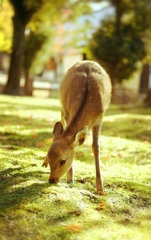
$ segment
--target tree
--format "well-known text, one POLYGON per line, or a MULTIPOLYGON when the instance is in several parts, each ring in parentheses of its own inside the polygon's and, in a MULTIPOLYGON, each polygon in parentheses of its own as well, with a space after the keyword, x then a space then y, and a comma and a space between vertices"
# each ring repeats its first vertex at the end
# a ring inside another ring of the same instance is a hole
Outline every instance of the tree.
POLYGON ((91 10, 88 4, 83 2, 75 1, 74 2, 70 1, 70 5, 69 3, 68 6, 64 5, 59 10, 60 14, 58 16, 58 12, 54 12, 53 10, 49 10, 49 15, 43 19, 45 15, 46 10, 43 9, 42 11, 35 14, 31 21, 28 25, 28 31, 29 33, 26 38, 25 51, 24 67, 25 73, 25 80, 24 93, 27 95, 32 95, 32 87, 33 79, 35 74, 39 74, 43 69, 44 64, 46 64, 50 58, 56 55, 60 56, 65 51, 71 48, 79 48, 78 43, 85 38, 84 30, 88 29, 88 21, 82 25, 77 23, 77 18, 86 13, 90 12, 91 10), (49 16, 51 14, 51 22, 49 16), (50 25, 52 26, 50 29, 50 25))
POLYGON ((10 53, 11 48, 12 32, 13 31, 12 26, 11 18, 13 14, 13 10, 8 1, 9 0, 4 0, 2 4, 2 9, 0 13, 0 50, 1 52, 5 52, 10 53), (7 28, 6 26, 7 24, 7 28))
MULTIPOLYGON (((145 36, 146 48, 147 53, 148 53, 146 57, 143 62, 144 64, 142 68, 142 73, 144 69, 145 70, 146 65, 148 68, 148 75, 150 70, 149 68, 151 61, 151 40, 150 42, 151 36, 151 29, 148 29, 145 36)), ((147 106, 151 107, 151 89, 149 89, 147 93, 147 95, 144 101, 144 104, 147 106)), ((145 83, 146 81, 146 75, 144 79, 143 79, 145 83)), ((147 88, 149 84, 148 83, 147 81, 147 88)))
POLYGON ((49 13, 56 12, 56 9, 58 9, 68 2, 68 0, 57 0, 54 2, 49 2, 46 0, 40 0, 36 1, 32 0, 10 0, 11 5, 12 4, 14 11, 14 15, 12 19, 13 21, 13 31, 14 29, 13 35, 12 52, 8 78, 7 83, 4 89, 4 93, 6 94, 15 95, 21 95, 22 93, 20 87, 20 80, 23 67, 24 48, 25 46, 25 30, 27 25, 35 14, 38 12, 43 15, 42 16, 42 17, 44 21, 46 17, 52 18, 49 14, 49 13))
POLYGON ((149 107, 151 107, 151 89, 149 89, 146 97, 144 101, 144 104, 149 107))
POLYGON ((150 15, 151 5, 149 0, 140 0, 139 2, 134 0, 112 0, 108 1, 114 6, 115 11, 115 15, 111 18, 103 21, 100 26, 94 34, 90 42, 90 49, 95 59, 96 59, 105 65, 112 79, 113 85, 117 82, 120 82, 130 77, 132 73, 136 70, 138 61, 143 60, 147 54, 145 46, 144 37, 147 28, 151 26, 150 23, 150 15))
POLYGON ((4 89, 4 93, 6 94, 17 95, 21 95, 20 84, 20 80, 22 69, 23 60, 24 44, 24 37, 25 29, 27 24, 30 20, 33 15, 40 7, 43 3, 43 1, 42 0, 36 1, 30 1, 30 2, 25 0, 19 1, 21 0, 9 0, 12 5, 14 9, 14 15, 12 19, 13 21, 13 31, 14 29, 13 35, 12 52, 8 78, 7 83, 4 89))
MULTIPOLYGON (((4 93, 14 95, 18 95, 22 94, 20 87, 20 79, 22 71, 25 43, 25 31, 28 25, 34 17, 35 15, 39 16, 33 25, 35 27, 39 22, 43 22, 49 19, 49 28, 53 28, 54 20, 59 21, 61 14, 61 9, 66 8, 80 9, 78 3, 81 5, 81 1, 59 0, 54 1, 40 0, 36 1, 32 0, 10 0, 11 3, 14 9, 13 23, 13 27, 14 31, 13 38, 12 50, 10 66, 8 80, 6 85, 4 89, 4 93), (72 3, 68 5, 67 3, 72 3)), ((33 28, 31 32, 31 36, 33 39, 33 32, 33 28)), ((36 43, 36 37, 35 42, 38 46, 39 42, 36 43)), ((30 66, 33 64, 24 64, 30 66)), ((80 11, 77 15, 82 13, 80 11)), ((31 57, 32 61, 35 59, 31 57)), ((75 13, 72 11, 72 15, 75 13)), ((43 44, 42 42, 39 44, 43 44)), ((86 5, 86 3, 83 4, 86 5)), ((34 55, 35 57, 35 52, 34 55)))
POLYGON ((30 96, 32 95, 32 90, 33 90, 32 86, 33 82, 33 75, 35 72, 32 68, 34 60, 36 59, 36 57, 41 49, 47 38, 44 34, 36 32, 32 32, 28 38, 26 39, 25 44, 24 62, 24 75, 25 79, 24 90, 24 94, 30 96))

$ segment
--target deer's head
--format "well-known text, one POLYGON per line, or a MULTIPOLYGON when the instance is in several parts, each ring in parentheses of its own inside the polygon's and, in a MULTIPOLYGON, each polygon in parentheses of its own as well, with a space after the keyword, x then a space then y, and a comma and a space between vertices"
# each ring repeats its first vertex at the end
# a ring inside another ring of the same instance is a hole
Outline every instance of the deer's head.
POLYGON ((62 125, 61 122, 57 122, 54 127, 53 132, 53 141, 48 151, 46 158, 46 162, 49 163, 50 167, 50 173, 49 182, 52 183, 57 183, 60 179, 60 177, 64 175, 70 168, 72 164, 75 152, 75 150, 76 146, 80 145, 84 142, 86 135, 87 131, 87 127, 85 127, 73 134, 67 134, 62 125))

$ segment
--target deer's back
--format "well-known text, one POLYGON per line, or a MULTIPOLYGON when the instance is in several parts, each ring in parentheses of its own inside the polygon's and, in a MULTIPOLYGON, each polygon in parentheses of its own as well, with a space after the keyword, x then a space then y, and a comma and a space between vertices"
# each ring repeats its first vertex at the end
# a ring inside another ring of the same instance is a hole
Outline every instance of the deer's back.
POLYGON ((62 81, 60 87, 60 96, 63 110, 67 124, 67 128, 75 128, 78 130, 84 126, 91 128, 97 123, 108 106, 110 101, 111 93, 111 84, 110 79, 108 75, 102 67, 98 64, 92 61, 81 61, 70 68, 62 81))

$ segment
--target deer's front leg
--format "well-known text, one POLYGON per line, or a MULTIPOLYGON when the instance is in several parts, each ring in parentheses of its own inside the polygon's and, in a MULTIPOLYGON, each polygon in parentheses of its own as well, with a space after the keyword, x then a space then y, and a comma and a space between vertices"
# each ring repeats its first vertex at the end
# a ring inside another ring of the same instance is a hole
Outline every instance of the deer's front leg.
POLYGON ((102 124, 95 126, 94 126, 92 130, 93 141, 92 146, 93 151, 95 160, 96 174, 96 182, 97 192, 99 195, 103 195, 103 182, 101 177, 100 166, 100 156, 99 158, 100 153, 99 138, 100 131, 101 125, 102 124))
POLYGON ((67 183, 73 183, 74 179, 73 180, 74 176, 74 172, 73 167, 72 165, 71 168, 68 170, 67 175, 67 183))
POLYGON ((42 165, 42 166, 47 167, 48 165, 48 157, 46 156, 44 161, 42 165))

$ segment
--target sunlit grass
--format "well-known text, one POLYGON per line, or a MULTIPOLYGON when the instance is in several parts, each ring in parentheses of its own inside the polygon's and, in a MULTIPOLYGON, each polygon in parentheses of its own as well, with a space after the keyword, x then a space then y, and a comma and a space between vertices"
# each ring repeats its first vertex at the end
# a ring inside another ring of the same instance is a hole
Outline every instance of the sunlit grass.
POLYGON ((30 98, 13 97, 0 96, 0 239, 9 239, 13 240, 24 239, 50 240, 54 239, 79 240, 111 240, 132 240, 149 240, 151 235, 151 179, 150 175, 151 165, 151 109, 139 107, 135 108, 131 106, 111 106, 104 118, 102 133, 100 138, 101 152, 101 165, 106 195, 97 197, 95 183, 95 169, 93 156, 91 148, 91 135, 88 135, 85 144, 77 148, 74 164, 75 170, 75 183, 69 186, 66 182, 66 177, 65 175, 57 185, 51 185, 47 182, 49 175, 49 168, 42 168, 41 165, 52 140, 52 130, 54 123, 60 119, 60 105, 58 100, 54 99, 30 98))

